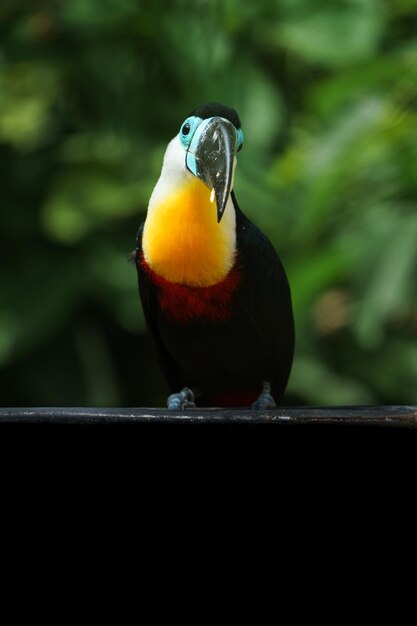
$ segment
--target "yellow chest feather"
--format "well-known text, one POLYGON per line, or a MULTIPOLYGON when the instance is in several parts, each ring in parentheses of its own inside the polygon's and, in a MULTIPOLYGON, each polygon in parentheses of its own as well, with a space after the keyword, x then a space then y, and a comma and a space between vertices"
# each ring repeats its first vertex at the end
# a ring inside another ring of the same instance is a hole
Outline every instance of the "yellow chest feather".
POLYGON ((228 206, 225 211, 221 222, 217 223, 216 203, 210 201, 210 191, 197 179, 149 207, 143 231, 142 246, 145 259, 150 266, 157 274, 170 281, 191 286, 206 287, 217 283, 224 279, 234 265, 236 241, 234 207, 228 206))

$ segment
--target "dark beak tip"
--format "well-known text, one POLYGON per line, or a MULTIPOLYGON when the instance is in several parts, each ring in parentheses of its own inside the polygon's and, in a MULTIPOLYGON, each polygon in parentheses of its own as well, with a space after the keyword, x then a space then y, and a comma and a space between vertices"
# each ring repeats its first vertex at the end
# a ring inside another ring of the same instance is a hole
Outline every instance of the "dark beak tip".
POLYGON ((222 186, 216 193, 217 218, 217 222, 220 223, 224 213, 230 192, 230 191, 226 195, 225 190, 222 186))

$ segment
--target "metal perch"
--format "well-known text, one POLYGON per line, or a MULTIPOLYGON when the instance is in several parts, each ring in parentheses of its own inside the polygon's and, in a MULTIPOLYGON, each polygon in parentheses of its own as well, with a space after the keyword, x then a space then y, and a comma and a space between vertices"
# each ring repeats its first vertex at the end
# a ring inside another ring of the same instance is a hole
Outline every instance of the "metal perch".
POLYGON ((417 406, 351 406, 329 407, 306 407, 280 407, 268 410, 207 408, 197 408, 180 411, 170 411, 164 408, 109 408, 61 407, 0 408, 0 423, 14 424, 32 423, 87 424, 122 423, 179 423, 255 424, 270 423, 285 425, 311 425, 380 426, 417 428, 417 406))

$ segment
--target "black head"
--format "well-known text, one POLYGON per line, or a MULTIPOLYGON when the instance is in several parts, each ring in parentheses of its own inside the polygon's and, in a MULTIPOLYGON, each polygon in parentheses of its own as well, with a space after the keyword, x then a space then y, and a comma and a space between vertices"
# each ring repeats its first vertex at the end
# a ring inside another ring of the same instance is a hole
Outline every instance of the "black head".
POLYGON ((239 116, 235 109, 226 106, 219 103, 213 103, 215 102, 201 105, 192 111, 189 115, 189 117, 194 116, 199 117, 204 120, 205 119, 213 117, 219 117, 224 118, 228 120, 234 125, 236 129, 241 129, 241 124, 239 116))

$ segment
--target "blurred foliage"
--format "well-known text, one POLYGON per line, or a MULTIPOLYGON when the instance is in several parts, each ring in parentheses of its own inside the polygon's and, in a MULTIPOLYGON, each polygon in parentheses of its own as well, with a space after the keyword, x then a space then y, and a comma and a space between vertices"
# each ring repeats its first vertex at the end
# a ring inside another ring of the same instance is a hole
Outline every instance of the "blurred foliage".
POLYGON ((146 336, 137 291, 135 269, 126 262, 159 172, 165 147, 188 112, 203 101, 219 101, 237 107, 245 129, 245 149, 240 153, 235 188, 242 209, 271 237, 286 266, 291 283, 297 326, 296 356, 286 402, 320 404, 345 403, 417 403, 417 5, 415 0, 256 0, 152 0, 0 0, 0 187, 1 191, 0 342, 1 403, 5 405, 162 404, 167 389, 146 336))

